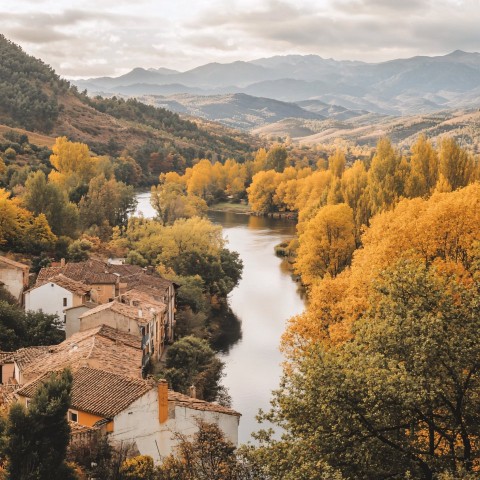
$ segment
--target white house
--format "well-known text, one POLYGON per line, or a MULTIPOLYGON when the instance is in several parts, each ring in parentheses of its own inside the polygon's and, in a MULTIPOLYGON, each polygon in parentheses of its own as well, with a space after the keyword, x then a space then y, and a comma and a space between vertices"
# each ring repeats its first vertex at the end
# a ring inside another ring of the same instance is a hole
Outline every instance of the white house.
POLYGON ((25 292, 24 296, 25 302, 25 311, 42 311, 43 313, 56 315, 65 322, 66 318, 64 311, 66 309, 84 304, 90 300, 94 300, 95 292, 92 287, 81 282, 75 281, 61 274, 60 274, 39 285, 38 285, 25 292))
MULTIPOLYGON (((94 427, 100 425, 109 435, 113 442, 125 442, 135 444, 141 455, 151 455, 156 463, 173 453, 176 443, 175 434, 192 435, 198 430, 197 419, 217 424, 225 434, 226 438, 236 445, 238 441, 238 427, 240 414, 232 409, 186 396, 169 390, 166 381, 157 382, 123 376, 102 370, 87 367, 83 367, 73 372, 72 398, 69 413, 69 420, 85 427, 94 427)), ((47 378, 48 373, 16 391, 20 401, 26 404, 28 398, 32 397, 40 384, 47 378)))

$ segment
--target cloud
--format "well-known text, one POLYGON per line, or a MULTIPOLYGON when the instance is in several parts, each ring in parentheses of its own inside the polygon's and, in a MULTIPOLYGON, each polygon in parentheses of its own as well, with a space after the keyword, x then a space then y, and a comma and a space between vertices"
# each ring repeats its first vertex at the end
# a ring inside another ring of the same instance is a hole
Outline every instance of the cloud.
POLYGON ((11 39, 21 44, 27 52, 38 56, 67 76, 119 75, 137 66, 150 67, 165 67, 184 70, 212 61, 227 62, 289 53, 316 54, 329 58, 374 61, 418 55, 444 54, 456 49, 476 50, 480 42, 477 20, 480 16, 479 0, 199 0, 178 0, 174 3, 163 0, 54 0, 17 0, 5 11, 1 12, 3 32, 11 39))

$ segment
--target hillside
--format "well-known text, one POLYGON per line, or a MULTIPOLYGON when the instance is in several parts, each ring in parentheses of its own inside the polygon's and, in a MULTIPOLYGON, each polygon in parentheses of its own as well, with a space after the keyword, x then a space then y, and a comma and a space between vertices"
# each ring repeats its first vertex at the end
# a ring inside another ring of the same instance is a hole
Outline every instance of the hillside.
POLYGON ((376 114, 367 114, 344 120, 329 119, 322 121, 305 121, 297 119, 284 120, 252 130, 257 135, 271 137, 289 137, 303 145, 327 144, 339 139, 355 144, 374 146, 382 136, 387 136, 396 144, 400 146, 407 146, 413 143, 421 131, 435 142, 443 135, 447 134, 457 139, 461 145, 476 153, 480 153, 480 110, 458 110, 402 117, 398 117, 376 114))
POLYGON ((248 136, 216 125, 182 119, 175 113, 159 108, 144 105, 134 100, 90 98, 79 92, 41 61, 24 53, 19 47, 0 35, 0 124, 45 134, 53 137, 66 135, 69 139, 87 143, 96 153, 114 155, 127 148, 143 167, 148 163, 150 152, 165 151, 182 157, 187 165, 196 157, 223 159, 233 157, 240 160, 256 147, 255 140, 248 136))
POLYGON ((324 120, 325 116, 317 112, 307 110, 296 104, 265 98, 255 97, 244 94, 234 94, 203 96, 187 94, 180 94, 166 97, 153 95, 137 97, 143 102, 168 109, 172 111, 219 122, 227 126, 238 129, 249 130, 288 118, 294 118, 308 120, 324 120))

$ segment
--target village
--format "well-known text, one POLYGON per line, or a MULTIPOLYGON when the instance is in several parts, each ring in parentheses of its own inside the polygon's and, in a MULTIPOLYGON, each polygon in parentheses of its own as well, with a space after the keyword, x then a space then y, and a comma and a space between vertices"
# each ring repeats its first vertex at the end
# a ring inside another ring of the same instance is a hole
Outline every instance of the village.
POLYGON ((19 402, 27 407, 38 388, 53 373, 69 368, 73 377, 71 402, 67 417, 71 428, 70 443, 86 441, 94 435, 106 435, 113 444, 133 444, 135 453, 151 456, 156 463, 173 453, 178 435, 189 435, 197 431, 199 419, 217 425, 235 446, 238 441, 239 413, 230 408, 196 398, 195 385, 190 386, 189 396, 169 389, 166 380, 155 380, 149 372, 150 364, 161 362, 167 348, 175 339, 176 284, 159 276, 152 268, 126 264, 120 259, 111 259, 107 262, 91 259, 76 263, 62 261, 40 269, 33 284, 29 266, 0 255, 0 286, 7 290, 25 310, 56 315, 63 324, 66 339, 57 345, 25 347, 11 352, 0 352, 0 408, 19 402))

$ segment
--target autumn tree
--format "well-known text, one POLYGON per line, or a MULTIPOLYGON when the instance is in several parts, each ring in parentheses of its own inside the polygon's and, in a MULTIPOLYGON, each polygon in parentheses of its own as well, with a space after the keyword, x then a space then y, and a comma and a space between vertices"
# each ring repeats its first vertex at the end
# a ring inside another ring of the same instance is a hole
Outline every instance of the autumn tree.
POLYGON ((196 216, 200 217, 206 214, 208 206, 204 199, 192 194, 187 194, 185 188, 182 184, 170 182, 164 182, 152 187, 150 201, 153 207, 156 211, 159 219, 165 224, 173 224, 177 219, 186 218, 191 218, 196 216))
POLYGON ((264 478, 255 474, 250 465, 244 462, 236 453, 235 446, 227 439, 218 425, 205 422, 197 419, 198 431, 190 437, 180 434, 176 434, 177 445, 175 455, 168 456, 159 467, 158 476, 159 480, 181 479, 186 480, 258 480, 264 478))
POLYGON ((345 204, 324 206, 307 225, 304 231, 299 235, 299 245, 295 267, 297 272, 302 276, 303 282, 309 285, 321 279, 324 275, 329 274, 335 276, 348 265, 355 247, 353 212, 351 208, 345 204))
POLYGON ((395 204, 403 193, 403 187, 402 179, 399 173, 399 169, 401 158, 394 149, 390 142, 387 138, 383 138, 378 141, 375 155, 373 159, 368 173, 368 177, 370 200, 372 212, 376 213, 395 204))
POLYGON ((253 176, 251 185, 247 190, 249 203, 254 212, 265 213, 274 211, 276 207, 274 200, 276 189, 281 179, 281 174, 273 170, 268 170, 266 171, 261 171, 253 176))
MULTIPOLYGON (((289 369, 279 390, 274 397, 273 410, 266 418, 280 424, 287 431, 283 438, 293 449, 306 452, 312 469, 317 462, 325 462, 348 478, 371 479, 410 477, 430 480, 446 470, 454 474, 463 471, 472 472, 480 466, 478 398, 480 394, 478 366, 480 346, 477 338, 480 318, 478 300, 479 286, 476 270, 463 270, 442 261, 428 265, 420 260, 401 260, 383 272, 375 284, 371 306, 364 316, 355 324, 353 339, 332 349, 322 342, 312 344, 294 370, 289 369)), ((306 461, 302 456, 290 457, 292 468, 297 468, 306 461)))
POLYGON ((459 146, 455 139, 447 137, 441 141, 439 157, 439 172, 446 180, 453 191, 468 184, 473 173, 475 165, 472 156, 465 150, 459 146))
POLYGON ((98 159, 90 155, 89 149, 87 145, 79 142, 71 142, 65 137, 58 137, 52 149, 53 153, 50 157, 50 161, 54 168, 49 176, 49 180, 59 185, 68 193, 79 186, 88 184, 93 177, 98 173, 96 169, 98 159))
POLYGON ((328 160, 329 169, 332 173, 332 174, 338 178, 341 178, 345 170, 346 162, 345 154, 341 149, 337 148, 334 154, 329 157, 328 160))
POLYGON ((415 143, 411 146, 411 156, 410 160, 411 170, 406 186, 406 195, 410 197, 421 197, 432 193, 438 180, 439 170, 439 162, 437 153, 431 144, 431 142, 427 140, 426 136, 422 134, 415 143))

